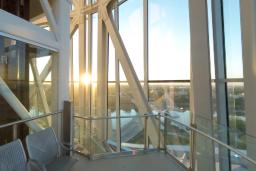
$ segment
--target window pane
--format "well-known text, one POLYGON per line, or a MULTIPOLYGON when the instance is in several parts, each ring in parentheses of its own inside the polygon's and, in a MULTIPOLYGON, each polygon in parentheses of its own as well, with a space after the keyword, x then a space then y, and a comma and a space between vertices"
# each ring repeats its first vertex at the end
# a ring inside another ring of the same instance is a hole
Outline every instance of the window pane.
POLYGON ((226 70, 227 78, 243 78, 243 72, 242 51, 241 35, 240 14, 240 1, 238 0, 225 0, 223 1, 224 13, 224 26, 226 54, 226 70))
POLYGON ((188 83, 175 83, 167 82, 169 83, 160 82, 158 83, 150 83, 149 86, 149 102, 154 113, 167 113, 176 118, 180 118, 181 120, 180 121, 185 123, 188 124, 190 123, 190 114, 189 109, 190 111, 189 102, 189 92, 190 84, 188 83))
POLYGON ((245 149, 246 147, 246 139, 245 134, 246 130, 245 123, 246 120, 245 115, 244 96, 244 84, 241 82, 237 82, 233 83, 229 83, 227 84, 228 88, 228 104, 229 116, 229 120, 230 134, 229 132, 230 138, 230 143, 233 147, 241 149, 245 149))
MULTIPOLYGON (((129 118, 121 119, 121 147, 127 149, 125 150, 130 150, 136 148, 144 148, 144 142, 143 144, 144 136, 144 127, 142 122, 143 120, 137 117, 135 118, 129 118)), ((140 115, 134 98, 133 99, 133 94, 131 89, 127 81, 122 81, 120 84, 120 116, 133 116, 140 115)), ((120 72, 122 68, 120 65, 120 72)))
MULTIPOLYGON (((57 97, 56 90, 57 77, 56 72, 51 72, 57 69, 56 61, 57 54, 52 51, 22 42, 1 36, 0 37, 0 80, 1 84, 0 95, 0 124, 5 124, 22 119, 26 119, 32 116, 38 116, 47 113, 56 112, 57 108, 54 102, 55 102, 57 97), (20 112, 25 108, 29 113, 20 112), (16 105, 20 102, 23 106, 16 105)), ((12 132, 11 128, 5 128, 0 130, 0 144, 8 142, 12 139, 12 132)), ((40 119, 35 122, 30 124, 33 128, 44 127, 48 127, 52 125, 51 117, 40 119)), ((29 132, 29 128, 26 124, 18 125, 18 135, 22 140, 29 132)))
MULTIPOLYGON (((129 0, 120 6, 119 11, 119 29, 122 39, 127 50, 131 61, 139 79, 139 80, 143 80, 144 79, 143 48, 143 7, 142 0, 129 0)), ((122 76, 121 77, 121 81, 122 80, 126 79, 122 76)))
POLYGON ((190 36, 189 15, 188 0, 149 0, 149 80, 175 80, 190 79, 190 36))
MULTIPOLYGON (((112 42, 110 38, 109 40, 109 49, 108 68, 108 100, 107 98, 108 104, 108 116, 110 117, 114 117, 117 115, 116 112, 116 95, 117 97, 116 90, 115 74, 116 70, 115 65, 116 61, 115 54, 115 50, 112 42)), ((117 141, 117 131, 118 119, 110 119, 112 120, 108 120, 108 143, 115 147, 116 147, 117 141)))
POLYGON ((212 7, 211 0, 207 0, 208 17, 208 23, 209 39, 209 43, 210 57, 210 61, 211 75, 211 79, 215 79, 215 68, 214 53, 214 48, 213 35, 213 31, 212 16, 212 7))

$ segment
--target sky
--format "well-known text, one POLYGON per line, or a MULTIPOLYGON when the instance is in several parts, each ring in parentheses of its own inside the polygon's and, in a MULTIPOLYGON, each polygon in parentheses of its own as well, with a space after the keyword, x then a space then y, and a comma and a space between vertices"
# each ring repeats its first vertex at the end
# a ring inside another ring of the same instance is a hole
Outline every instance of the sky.
MULTIPOLYGON (((185 80, 190 79, 190 28, 188 0, 149 0, 149 80, 185 80)), ((119 14, 119 30, 124 43, 127 49, 130 58, 137 74, 140 80, 143 80, 144 75, 143 58, 143 7, 142 0, 129 0, 120 7, 119 14)), ((227 78, 242 78, 243 73, 242 64, 241 32, 239 10, 239 0, 224 0, 224 18, 225 26, 226 58, 227 78)), ((96 81, 97 70, 96 72, 97 40, 97 16, 93 16, 93 68, 92 79, 96 81)), ((115 52, 113 44, 110 39, 109 60, 109 80, 111 81, 115 80, 115 52)), ((210 30, 211 66, 211 71, 214 79, 213 47, 211 23, 209 24, 210 30)), ((74 56, 78 54, 78 35, 74 34, 74 56)), ((125 80, 125 76, 120 66, 120 80, 125 80)))
POLYGON ((226 59, 227 77, 230 78, 243 78, 242 54, 241 31, 240 20, 240 9, 239 0, 224 0, 224 12, 225 32, 226 52, 226 59))
MULTIPOLYGON (((188 9, 188 4, 183 2, 184 0, 169 1, 165 0, 151 0, 149 3, 149 80, 164 80, 185 79, 189 79, 189 65, 190 61, 189 59, 190 47, 189 30, 188 9), (177 17, 182 19, 177 20, 177 17), (173 27, 174 24, 177 27, 173 27)), ((129 0, 120 7, 120 33, 126 46, 127 50, 136 72, 140 80, 143 80, 143 6, 142 1, 134 0, 129 0)))

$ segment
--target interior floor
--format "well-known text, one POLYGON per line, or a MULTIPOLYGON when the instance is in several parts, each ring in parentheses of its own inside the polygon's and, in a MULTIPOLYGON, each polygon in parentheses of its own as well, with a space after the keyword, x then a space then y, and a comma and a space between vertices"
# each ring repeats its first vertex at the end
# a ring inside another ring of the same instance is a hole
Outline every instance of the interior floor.
POLYGON ((172 158, 170 156, 163 153, 149 153, 151 154, 139 155, 137 156, 121 157, 105 159, 101 159, 92 161, 80 156, 78 161, 71 171, 102 171, 100 170, 109 171, 171 171, 185 171, 186 169, 182 167, 172 158))

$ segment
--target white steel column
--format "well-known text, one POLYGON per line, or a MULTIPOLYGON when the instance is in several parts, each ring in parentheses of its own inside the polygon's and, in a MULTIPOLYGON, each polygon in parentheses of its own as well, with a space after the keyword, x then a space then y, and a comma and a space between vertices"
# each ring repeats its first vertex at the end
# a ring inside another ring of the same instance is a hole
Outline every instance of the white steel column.
MULTIPOLYGON (((79 18, 79 26, 78 24, 79 32, 79 78, 80 76, 79 83, 79 115, 85 115, 85 110, 86 106, 85 101, 85 82, 88 77, 88 75, 86 75, 86 36, 86 24, 85 19, 86 19, 85 15, 81 15, 79 18)), ((80 8, 83 7, 85 3, 84 0, 80 0, 78 5, 74 7, 80 8)))
POLYGON ((32 44, 49 49, 54 50, 54 51, 59 50, 59 45, 55 38, 54 34, 27 21, 20 18, 0 9, 0 21, 4 21, 4 24, 0 24, 0 35, 6 36, 13 39, 32 44))
MULTIPOLYGON (((255 118, 256 106, 255 104, 256 100, 256 90, 255 92, 256 84, 256 28, 256 0, 240 0, 241 18, 242 40, 243 56, 244 82, 245 100, 246 122, 246 132, 249 136, 246 137, 247 141, 247 155, 255 160, 256 158, 256 151, 255 147, 256 139, 251 137, 256 137, 256 127, 255 123, 256 117, 255 118)), ((256 170, 256 167, 252 165, 249 165, 249 170, 252 171, 256 170)))
MULTIPOLYGON (((229 144, 229 130, 227 129, 228 125, 227 91, 226 83, 222 80, 226 80, 225 61, 225 47, 224 28, 223 19, 222 0, 212 0, 212 14, 213 28, 214 50, 215 69, 216 83, 216 102, 217 120, 218 120, 217 124, 217 129, 221 129, 219 132, 218 136, 221 141, 227 144, 229 144)), ((220 165, 219 166, 221 171, 229 171, 230 169, 230 159, 229 150, 226 149, 221 146, 219 146, 219 161, 220 165)))
POLYGON ((148 91, 149 87, 148 82, 148 0, 143 0, 143 45, 144 53, 143 51, 144 59, 144 92, 147 99, 148 99, 148 91))
MULTIPOLYGON (((192 124, 196 124, 198 128, 210 134, 211 134, 212 130, 212 119, 211 88, 210 65, 209 44, 208 25, 207 4, 206 0, 189 0, 190 22, 191 49, 191 95, 190 99, 191 103, 191 110, 193 115, 192 124)), ((194 137, 196 142, 195 147, 196 147, 195 152, 196 153, 195 157, 196 162, 197 170, 204 170, 211 171, 215 170, 214 155, 214 150, 213 145, 211 141, 207 140, 201 136, 194 137)))
POLYGON ((91 98, 92 82, 91 77, 92 69, 92 65, 91 67, 92 63, 92 14, 88 14, 88 45, 87 62, 87 67, 86 72, 90 78, 90 85, 89 83, 86 87, 86 115, 92 116, 91 115, 91 98))
MULTIPOLYGON (((116 116, 119 117, 120 117, 120 73, 119 60, 117 56, 117 52, 115 51, 115 84, 116 88, 115 90, 116 96, 115 100, 116 108, 116 116)), ((117 148, 117 152, 120 152, 121 150, 121 119, 119 118, 117 119, 116 120, 116 138, 117 148)), ((119 27, 119 5, 116 4, 116 7, 114 11, 114 17, 115 23, 117 26, 118 29, 119 27)))
MULTIPOLYGON (((97 116, 102 117, 106 117, 107 115, 107 101, 108 83, 108 79, 107 81, 108 75, 108 60, 107 55, 108 49, 107 51, 108 45, 108 35, 101 15, 99 12, 98 17, 98 58, 97 63, 98 61, 97 68, 97 82, 96 103, 96 110, 97 116)), ((98 124, 99 131, 97 134, 101 140, 106 140, 107 138, 107 124, 108 120, 98 121, 97 126, 98 124)))
MULTIPOLYGON (((143 53, 144 59, 143 63, 144 69, 144 84, 143 89, 144 87, 144 93, 146 97, 147 100, 149 100, 148 93, 149 89, 148 80, 148 0, 143 0, 143 49, 144 49, 143 53)), ((146 142, 145 143, 146 147, 143 148, 145 148, 149 146, 148 137, 147 125, 144 125, 144 134, 146 142)), ((140 120, 143 121, 143 119, 140 120)), ((143 118, 146 119, 148 118, 143 118)))
MULTIPOLYGON (((91 78, 92 64, 92 14, 88 14, 88 28, 87 26, 88 32, 88 38, 87 36, 88 44, 87 62, 87 67, 86 72, 90 78, 90 83, 86 85, 86 116, 92 117, 91 116, 91 98, 92 82, 91 78)), ((88 122, 88 127, 86 124, 86 129, 87 127, 88 134, 86 133, 88 137, 89 141, 88 146, 90 154, 94 153, 93 152, 92 145, 92 127, 93 125, 91 120, 89 121, 88 122)), ((89 4, 91 4, 91 0, 89 0, 89 4)))
MULTIPOLYGON (((70 18, 69 16, 71 7, 68 1, 59 0, 55 0, 52 4, 53 11, 57 22, 57 28, 59 37, 58 41, 59 45, 59 49, 58 68, 58 110, 62 110, 63 108, 64 101, 68 101, 69 99, 69 71, 68 67, 70 66, 69 63, 69 47, 70 35, 69 37, 70 31, 70 18)), ((55 122, 54 126, 61 125, 61 118, 60 116, 55 118, 57 118, 52 121, 55 122)), ((59 136, 61 132, 61 128, 56 126, 56 130, 59 136)))

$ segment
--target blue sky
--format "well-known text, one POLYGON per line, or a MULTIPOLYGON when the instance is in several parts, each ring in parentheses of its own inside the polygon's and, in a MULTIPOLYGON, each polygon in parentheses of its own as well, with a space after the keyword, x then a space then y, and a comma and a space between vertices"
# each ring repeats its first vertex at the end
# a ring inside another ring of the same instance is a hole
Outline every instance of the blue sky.
MULTIPOLYGON (((149 79, 154 80, 170 80, 189 79, 190 72, 190 44, 189 13, 188 0, 149 0, 149 79)), ((143 80, 143 34, 142 30, 143 24, 143 16, 142 14, 143 8, 142 0, 129 0, 120 7, 120 32, 135 69, 139 78, 143 80)), ((225 30, 227 77, 232 78, 242 78, 243 71, 242 70, 242 59, 241 38, 239 0, 224 0, 224 12, 225 30)), ((212 63, 212 73, 214 73, 214 63, 212 63)), ((125 79, 123 74, 121 74, 121 80, 125 79)))
POLYGON ((240 9, 239 0, 224 0, 224 14, 225 32, 226 52, 226 59, 227 77, 230 78, 242 78, 243 76, 242 55, 241 34, 240 17, 240 9))

